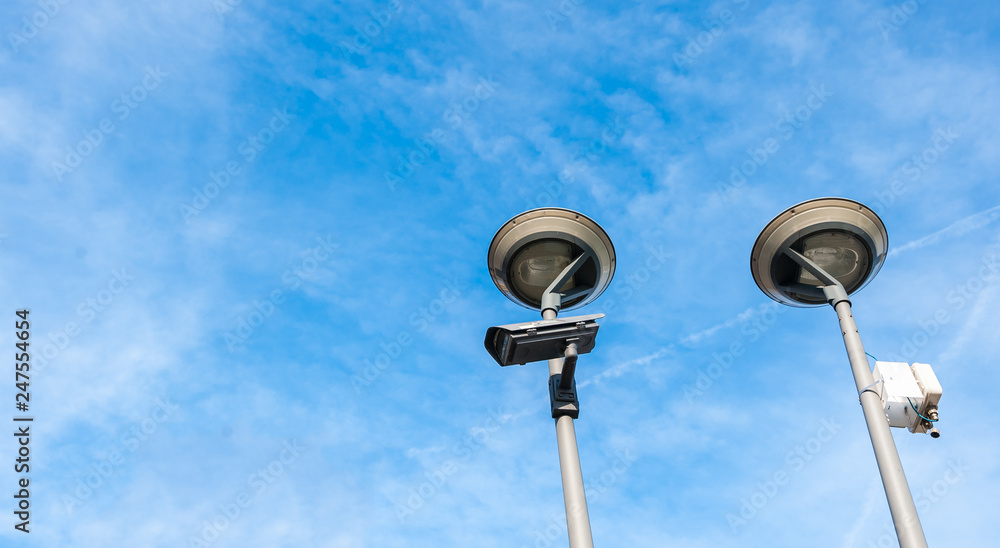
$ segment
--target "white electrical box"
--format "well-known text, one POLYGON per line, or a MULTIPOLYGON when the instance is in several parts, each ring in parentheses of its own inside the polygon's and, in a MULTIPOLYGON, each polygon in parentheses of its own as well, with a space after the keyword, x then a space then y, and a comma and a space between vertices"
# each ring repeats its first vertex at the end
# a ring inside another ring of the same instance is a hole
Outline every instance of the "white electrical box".
POLYGON ((937 421, 937 408, 942 392, 942 388, 929 364, 914 363, 912 367, 908 363, 896 362, 881 362, 877 361, 873 375, 877 383, 877 391, 882 401, 889 424, 893 427, 905 428, 914 433, 924 433, 930 430, 932 437, 938 437, 939 433, 931 424, 937 421))

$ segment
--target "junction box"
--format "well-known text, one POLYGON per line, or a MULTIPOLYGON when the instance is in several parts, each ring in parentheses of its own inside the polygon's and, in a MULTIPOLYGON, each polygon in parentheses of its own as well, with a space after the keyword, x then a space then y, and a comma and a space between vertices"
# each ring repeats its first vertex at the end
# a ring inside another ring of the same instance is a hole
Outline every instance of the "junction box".
POLYGON ((883 362, 877 361, 873 373, 874 378, 879 381, 877 390, 884 406, 887 419, 892 427, 906 428, 913 433, 928 433, 936 439, 941 434, 934 426, 938 419, 938 405, 942 392, 942 388, 929 364, 915 363, 911 365, 900 362, 883 362))

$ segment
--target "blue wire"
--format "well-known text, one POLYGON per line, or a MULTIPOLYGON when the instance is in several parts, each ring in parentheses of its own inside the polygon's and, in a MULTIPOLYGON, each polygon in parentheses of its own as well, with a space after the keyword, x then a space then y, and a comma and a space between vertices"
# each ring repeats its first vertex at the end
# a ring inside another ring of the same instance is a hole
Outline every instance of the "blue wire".
POLYGON ((907 397, 908 402, 909 402, 911 407, 918 416, 924 420, 925 420, 932 423, 937 422, 938 422, 938 419, 930 419, 921 415, 909 397, 907 397))
POLYGON ((878 358, 877 358, 866 351, 866 355, 876 360, 877 361, 879 361, 878 358))

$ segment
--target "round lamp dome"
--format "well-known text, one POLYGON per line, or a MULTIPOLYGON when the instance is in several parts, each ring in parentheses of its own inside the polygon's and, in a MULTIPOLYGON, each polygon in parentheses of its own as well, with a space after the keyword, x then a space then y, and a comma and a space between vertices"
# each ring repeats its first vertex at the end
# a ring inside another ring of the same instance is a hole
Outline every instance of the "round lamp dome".
POLYGON ((802 267, 784 251, 790 249, 803 255, 841 283, 849 295, 865 286, 881 268, 887 253, 888 239, 884 224, 872 210, 857 201, 840 198, 821 198, 803 202, 786 210, 773 219, 758 236, 751 253, 751 269, 754 280, 760 289, 774 300, 787 305, 801 307, 820 306, 828 304, 822 292, 817 290, 823 283, 802 267))
POLYGON ((558 291, 568 296, 560 307, 565 310, 580 307, 593 301, 604 291, 612 279, 615 268, 615 252, 612 242, 604 230, 594 221, 581 213, 561 208, 539 208, 522 213, 512 218, 499 229, 491 242, 488 253, 488 265, 492 279, 500 291, 514 302, 531 309, 541 310, 542 295, 564 269, 581 256, 587 255, 580 267, 558 291))

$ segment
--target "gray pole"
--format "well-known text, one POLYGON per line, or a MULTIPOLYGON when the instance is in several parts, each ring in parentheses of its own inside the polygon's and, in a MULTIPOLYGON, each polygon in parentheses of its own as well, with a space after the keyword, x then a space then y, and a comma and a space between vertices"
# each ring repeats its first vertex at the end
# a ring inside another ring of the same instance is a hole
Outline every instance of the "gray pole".
MULTIPOLYGON (((568 416, 560 416, 556 421, 557 441, 563 488, 570 548, 593 548, 593 542, 576 437, 573 419, 568 416)), ((550 376, 562 373, 563 358, 548 360, 550 376)), ((542 313, 544 319, 554 319, 558 316, 554 308, 545 308, 542 313)))
POLYGON ((833 301, 837 313, 860 399, 898 539, 901 548, 927 548, 927 544, 890 429, 880 397, 872 385, 874 381, 851 308, 851 304, 845 295, 843 299, 833 301))

